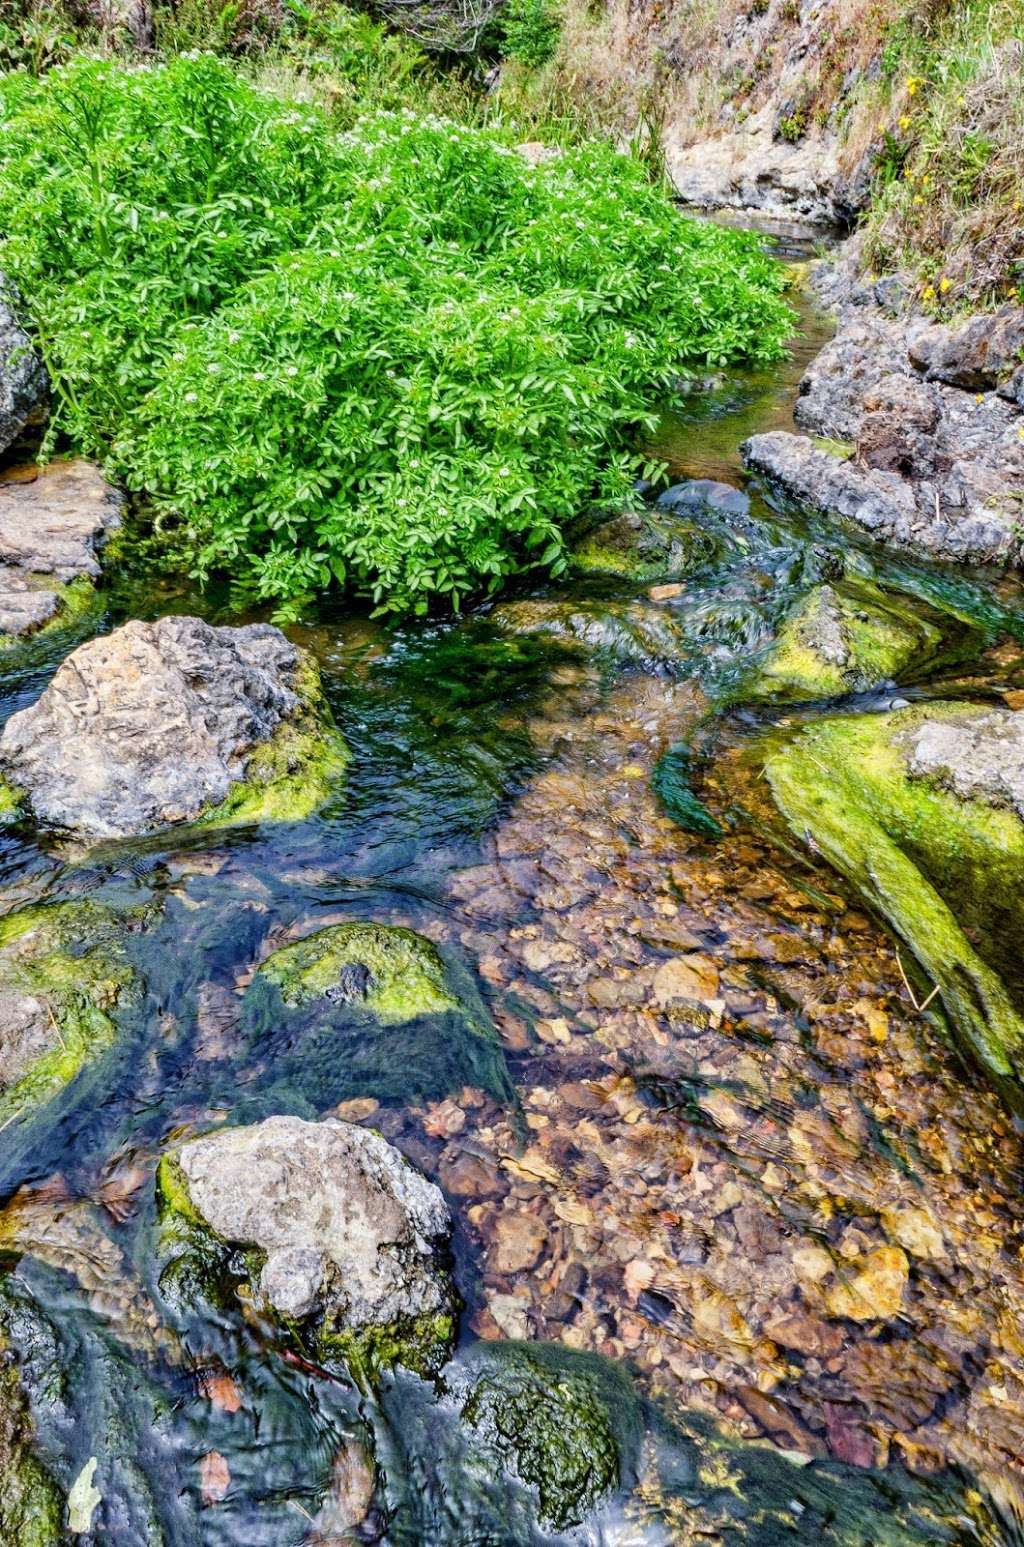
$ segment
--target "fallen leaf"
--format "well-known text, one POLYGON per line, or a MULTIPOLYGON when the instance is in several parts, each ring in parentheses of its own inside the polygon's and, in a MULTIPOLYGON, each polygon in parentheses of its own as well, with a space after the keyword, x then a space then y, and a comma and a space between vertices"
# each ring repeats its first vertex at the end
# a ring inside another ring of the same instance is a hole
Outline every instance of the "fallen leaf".
POLYGON ((232 1376, 225 1370, 207 1370, 200 1373, 199 1382, 201 1392, 217 1410, 232 1414, 238 1411, 242 1404, 242 1392, 232 1376))
POLYGON ((644 1259, 636 1258, 627 1263, 624 1270, 624 1283, 627 1296, 630 1304, 636 1306, 640 1293, 649 1288, 656 1274, 653 1265, 644 1259))
POLYGON ((102 1501, 102 1495, 93 1487, 93 1478, 98 1465, 97 1457, 91 1457, 85 1464, 72 1486, 68 1496, 68 1529, 75 1534, 90 1533, 94 1511, 102 1501))
POLYGON ((212 1505, 224 1499, 230 1486, 231 1476, 227 1461, 222 1454, 215 1450, 207 1453, 200 1459, 200 1491, 204 1505, 212 1505))

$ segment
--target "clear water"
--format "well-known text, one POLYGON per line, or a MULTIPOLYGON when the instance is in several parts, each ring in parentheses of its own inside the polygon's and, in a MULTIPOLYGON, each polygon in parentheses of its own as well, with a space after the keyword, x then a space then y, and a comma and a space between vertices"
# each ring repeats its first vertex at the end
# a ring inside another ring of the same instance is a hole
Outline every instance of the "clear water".
MULTIPOLYGON (((71 856, 22 827, 0 833, 4 909, 71 897, 160 902, 159 920, 128 943, 146 989, 114 1048, 36 1119, 0 1131, 4 1311, 48 1458, 65 1484, 95 1455, 102 1503, 92 1540, 110 1547, 283 1547, 345 1540, 399 1543, 682 1542, 701 1502, 704 1539, 884 1541, 909 1486, 930 1503, 903 1541, 1019 1541, 1015 1480, 1024 1446, 1021 1141, 995 1099, 955 1057, 938 1018, 913 1014, 892 941, 782 829, 744 753, 768 712, 713 712, 836 547, 894 591, 954 607, 975 644, 866 702, 954 693, 993 697, 1017 682, 1024 615, 1015 584, 898 558, 758 500, 742 541, 723 529, 719 560, 670 605, 683 642, 674 661, 640 667, 499 633, 484 615, 403 630, 336 614, 293 633, 319 657, 332 710, 356 754, 347 788, 332 807, 300 826, 175 833, 71 856), (386 1384, 379 1399, 283 1350, 269 1330, 226 1313, 220 1322, 176 1320, 161 1304, 152 1266, 153 1170, 162 1147, 190 1132, 287 1111, 313 1118, 353 1103, 452 1197, 463 1357, 479 1337, 529 1336, 597 1353, 628 1371, 646 1416, 629 1489, 567 1537, 538 1527, 525 1495, 469 1453, 450 1400, 408 1376, 386 1384), (502 1060, 485 1069, 417 1024, 385 1037, 342 1023, 254 1037, 239 1011, 239 988, 275 944, 347 917, 404 924, 431 936, 487 1005, 502 1039, 502 1060), (931 1225, 899 1316, 844 1323, 793 1311, 818 1249, 854 1263, 892 1239, 894 1216, 931 1225), (372 1435, 379 1461, 374 1503, 362 1527, 335 1537, 315 1526, 339 1452, 372 1435), (703 798, 725 832, 718 842, 680 830, 651 789, 659 758, 681 740, 695 748, 703 798), (649 1010, 653 974, 681 952, 702 963, 710 1009, 691 1016, 649 1010), (709 1459, 705 1427, 721 1420, 813 1465, 744 1460, 709 1459), (998 1529, 964 1514, 960 1467, 999 1514, 998 1529), (543 1242, 511 1268, 504 1234, 539 1223, 543 1242), (222 1498, 203 1503, 203 1475, 215 1452, 231 1477, 222 1498), (238 1402, 211 1400, 211 1379, 228 1373, 238 1402), (771 1500, 770 1519, 738 1503, 771 1500)), ((738 443, 753 430, 789 426, 796 381, 828 330, 808 302, 790 360, 675 404, 652 446, 677 475, 740 480, 738 443)), ((131 576, 111 584, 103 629, 126 617, 189 609, 226 622, 222 604, 131 576)), ((34 699, 59 661, 56 653, 2 679, 3 716, 34 699)), ((575 594, 621 600, 631 588, 593 584, 575 594)))

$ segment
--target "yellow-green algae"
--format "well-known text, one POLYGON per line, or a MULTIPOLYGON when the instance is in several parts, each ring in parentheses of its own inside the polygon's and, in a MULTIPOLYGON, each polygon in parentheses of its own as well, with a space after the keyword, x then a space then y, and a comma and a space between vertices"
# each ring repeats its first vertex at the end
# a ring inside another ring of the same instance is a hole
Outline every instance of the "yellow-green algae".
POLYGON ((70 1083, 83 1067, 116 1040, 116 1026, 111 1013, 135 976, 123 953, 124 922, 114 913, 91 900, 34 906, 17 911, 0 920, 0 991, 34 997, 44 1006, 53 1026, 54 1046, 40 1055, 16 1081, 0 1094, 0 1119, 32 1111, 70 1083))
POLYGON ((793 830, 814 844, 908 944, 938 992, 961 1043, 1016 1109, 1024 1111, 1024 1019, 999 970, 1018 961, 1024 896, 1024 827, 1015 814, 977 800, 962 800, 928 778, 910 778, 900 739, 929 717, 977 716, 987 711, 968 704, 930 704, 888 714, 832 718, 807 729, 768 758, 764 769, 776 802, 793 830))
POLYGON ((695 522, 678 515, 663 512, 646 511, 610 518, 586 535, 571 551, 573 567, 581 573, 625 578, 640 582, 678 578, 708 563, 715 553, 715 541, 695 522))
POLYGON ((463 1005, 449 985, 445 966, 434 944, 406 928, 354 921, 324 929, 274 953, 260 966, 260 973, 279 988, 285 1005, 295 1006, 310 1002, 335 987, 346 967, 366 968, 369 974, 361 1001, 382 1023, 395 1024, 424 1015, 463 1010, 463 1005))
POLYGON ((31 575, 26 578, 33 587, 53 592, 58 600, 57 608, 53 615, 40 624, 20 634, 11 635, 0 633, 0 660, 5 668, 29 662, 42 645, 52 647, 55 637, 66 631, 70 633, 91 618, 99 616, 101 604, 94 582, 84 575, 67 582, 56 582, 52 576, 31 575))
POLYGON ((350 749, 334 723, 324 697, 318 664, 309 652, 301 649, 292 687, 300 702, 296 712, 281 722, 270 741, 249 754, 244 779, 234 786, 223 801, 197 818, 200 824, 241 825, 265 822, 299 822, 308 819, 335 794, 351 760, 350 749))
POLYGON ((5 1340, 0 1336, 0 1541, 10 1547, 56 1547, 65 1540, 63 1529, 64 1506, 59 1490, 30 1448, 31 1422, 16 1368, 9 1363, 5 1340))
POLYGON ((874 687, 935 656, 943 641, 943 628, 926 615, 923 606, 913 607, 906 597, 891 599, 869 580, 849 578, 829 587, 818 587, 801 600, 787 617, 774 644, 742 696, 752 699, 794 701, 836 697, 874 687), (823 607, 831 606, 848 657, 844 663, 830 661, 821 649, 823 607))

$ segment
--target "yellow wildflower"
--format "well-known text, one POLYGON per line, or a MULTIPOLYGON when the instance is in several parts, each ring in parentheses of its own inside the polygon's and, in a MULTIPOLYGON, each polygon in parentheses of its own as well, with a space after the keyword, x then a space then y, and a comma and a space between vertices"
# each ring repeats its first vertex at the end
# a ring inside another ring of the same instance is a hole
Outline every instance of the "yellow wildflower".
POLYGON ((936 293, 933 285, 929 284, 923 289, 923 299, 926 301, 933 299, 936 293))
POLYGON ((899 126, 901 130, 906 131, 909 127, 912 121, 911 116, 906 113, 899 118, 899 126))
POLYGON ((924 198, 920 195, 915 195, 912 202, 914 206, 922 206, 924 203, 924 198))
POLYGON ((916 94, 921 83, 919 79, 913 76, 907 78, 905 85, 907 93, 911 96, 916 94))
POLYGON ((943 276, 940 281, 939 289, 942 294, 946 294, 952 287, 952 282, 947 276, 943 276))

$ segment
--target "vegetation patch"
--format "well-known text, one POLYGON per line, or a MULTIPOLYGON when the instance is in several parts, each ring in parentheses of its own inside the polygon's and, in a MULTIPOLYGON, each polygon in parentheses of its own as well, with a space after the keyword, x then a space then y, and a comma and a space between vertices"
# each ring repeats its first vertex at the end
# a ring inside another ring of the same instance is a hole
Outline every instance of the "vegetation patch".
POLYGON ((782 272, 752 235, 685 220, 636 163, 596 145, 531 166, 495 134, 413 114, 377 114, 338 134, 325 114, 260 91, 211 55, 128 71, 104 60, 78 60, 41 78, 11 77, 0 85, 5 131, 0 157, 0 261, 21 288, 55 388, 51 435, 66 439, 178 520, 181 543, 199 575, 228 571, 240 593, 274 601, 287 617, 332 583, 352 586, 387 607, 425 611, 433 596, 455 604, 527 567, 564 568, 563 526, 590 503, 628 501, 638 466, 633 440, 659 393, 682 371, 777 356, 790 325, 782 272))

